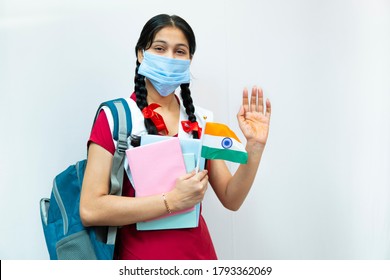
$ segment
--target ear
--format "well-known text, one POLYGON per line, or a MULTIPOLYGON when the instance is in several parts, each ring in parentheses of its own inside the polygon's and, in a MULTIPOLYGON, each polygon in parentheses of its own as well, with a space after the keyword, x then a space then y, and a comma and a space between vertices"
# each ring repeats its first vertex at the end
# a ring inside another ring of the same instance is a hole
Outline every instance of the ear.
POLYGON ((143 54, 143 49, 142 51, 141 49, 137 51, 137 59, 139 63, 142 63, 144 55, 143 54))

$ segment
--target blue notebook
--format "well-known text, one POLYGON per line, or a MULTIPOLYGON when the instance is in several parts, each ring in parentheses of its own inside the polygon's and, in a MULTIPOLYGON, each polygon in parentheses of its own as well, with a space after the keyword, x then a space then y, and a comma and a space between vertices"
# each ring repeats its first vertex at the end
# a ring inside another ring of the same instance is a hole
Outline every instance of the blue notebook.
MULTIPOLYGON (((188 212, 183 213, 149 221, 142 222, 138 222, 136 225, 137 230, 158 230, 167 229, 188 228, 192 228, 197 227, 199 222, 200 208, 200 204, 196 204, 194 209, 188 212)), ((197 159, 199 151, 201 145, 201 141, 197 139, 180 139, 180 143, 187 172, 190 172, 195 169, 197 163, 197 159)), ((142 135, 141 138, 141 146, 169 139, 170 137, 166 136, 148 135, 142 135)), ((205 163, 205 159, 201 157, 199 165, 201 170, 203 170, 205 163)))

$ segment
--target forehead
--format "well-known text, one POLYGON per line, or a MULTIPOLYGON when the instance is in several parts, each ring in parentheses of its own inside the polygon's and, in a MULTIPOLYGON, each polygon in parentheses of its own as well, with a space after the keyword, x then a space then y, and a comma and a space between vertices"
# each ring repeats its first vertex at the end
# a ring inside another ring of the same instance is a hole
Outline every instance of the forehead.
POLYGON ((175 27, 165 27, 156 33, 156 34, 153 40, 153 42, 160 41, 162 41, 170 45, 184 45, 188 47, 188 42, 185 35, 184 34, 179 28, 175 27))

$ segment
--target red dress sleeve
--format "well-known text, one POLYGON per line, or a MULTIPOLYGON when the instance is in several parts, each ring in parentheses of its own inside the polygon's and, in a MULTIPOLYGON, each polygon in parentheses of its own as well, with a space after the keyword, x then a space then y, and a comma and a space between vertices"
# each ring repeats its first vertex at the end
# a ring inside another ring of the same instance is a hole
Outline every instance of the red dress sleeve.
POLYGON ((101 110, 93 126, 88 143, 88 147, 91 142, 92 142, 97 144, 113 154, 115 153, 115 147, 111 132, 106 114, 105 114, 104 110, 101 110))

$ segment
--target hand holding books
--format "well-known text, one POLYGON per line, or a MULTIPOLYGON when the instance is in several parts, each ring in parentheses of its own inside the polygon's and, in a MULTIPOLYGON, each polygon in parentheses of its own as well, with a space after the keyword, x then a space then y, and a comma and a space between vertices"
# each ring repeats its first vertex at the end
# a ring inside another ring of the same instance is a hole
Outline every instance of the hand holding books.
POLYGON ((190 173, 188 173, 178 178, 175 188, 169 193, 169 198, 175 203, 169 204, 173 212, 178 209, 185 209, 189 208, 198 203, 202 201, 208 186, 208 170, 203 170, 197 173, 196 174, 195 170, 190 173))

